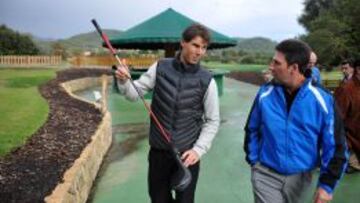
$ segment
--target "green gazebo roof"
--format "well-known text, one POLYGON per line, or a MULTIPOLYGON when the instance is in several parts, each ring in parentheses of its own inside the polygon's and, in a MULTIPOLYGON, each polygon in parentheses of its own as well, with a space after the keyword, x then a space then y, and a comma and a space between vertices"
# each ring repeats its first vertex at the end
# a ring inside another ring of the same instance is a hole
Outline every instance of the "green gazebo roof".
MULTIPOLYGON (((175 48, 177 49, 181 40, 181 35, 184 29, 190 25, 197 22, 177 12, 171 8, 169 8, 161 13, 147 20, 136 26, 129 29, 118 36, 112 37, 110 41, 113 46, 117 48, 130 49, 166 49, 169 47, 175 48)), ((236 41, 228 37, 213 30, 209 29, 211 33, 211 43, 209 48, 222 48, 236 45, 236 41)))

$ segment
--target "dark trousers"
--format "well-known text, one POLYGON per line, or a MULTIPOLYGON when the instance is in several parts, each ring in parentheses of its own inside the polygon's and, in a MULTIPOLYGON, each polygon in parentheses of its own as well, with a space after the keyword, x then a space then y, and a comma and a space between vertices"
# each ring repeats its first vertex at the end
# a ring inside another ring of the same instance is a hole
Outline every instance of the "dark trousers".
POLYGON ((152 203, 193 203, 194 199, 197 181, 199 172, 200 164, 199 162, 189 167, 189 169, 192 175, 192 180, 188 187, 184 191, 180 192, 175 192, 175 198, 173 197, 170 185, 172 174, 176 172, 177 166, 175 161, 172 155, 167 151, 151 148, 149 154, 148 161, 149 159, 148 184, 148 190, 150 198, 152 203))

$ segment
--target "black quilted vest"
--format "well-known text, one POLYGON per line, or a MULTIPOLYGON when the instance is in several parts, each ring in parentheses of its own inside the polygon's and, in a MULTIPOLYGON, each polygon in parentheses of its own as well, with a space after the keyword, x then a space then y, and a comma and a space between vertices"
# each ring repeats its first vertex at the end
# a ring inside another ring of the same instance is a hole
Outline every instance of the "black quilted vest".
MULTIPOLYGON (((151 106, 152 110, 170 136, 173 144, 181 152, 191 149, 200 134, 203 122, 204 107, 203 102, 204 96, 207 90, 212 77, 211 73, 203 68, 198 64, 185 67, 185 65, 175 58, 169 58, 158 61, 156 76, 156 82, 154 88, 153 97, 151 106)), ((169 147, 167 143, 161 134, 154 122, 151 119, 150 132, 150 139, 149 137, 150 146, 159 149, 168 149, 169 147)))

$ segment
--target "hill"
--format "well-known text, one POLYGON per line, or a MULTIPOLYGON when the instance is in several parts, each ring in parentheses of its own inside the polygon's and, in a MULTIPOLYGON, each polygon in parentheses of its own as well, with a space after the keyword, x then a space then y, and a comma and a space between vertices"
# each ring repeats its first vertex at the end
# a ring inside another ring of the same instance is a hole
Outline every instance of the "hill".
POLYGON ((254 64, 267 64, 273 55, 275 46, 276 46, 277 42, 267 38, 259 37, 252 38, 233 38, 237 40, 237 45, 233 47, 222 49, 209 51, 205 60, 210 61, 220 61, 223 63, 231 63, 254 64))
MULTIPOLYGON (((60 43, 65 47, 69 49, 81 49, 86 50, 91 49, 95 49, 100 47, 102 42, 100 37, 98 33, 94 31, 94 32, 85 33, 76 35, 67 39, 57 41, 60 43)), ((116 30, 112 30, 108 29, 103 31, 111 38, 117 35, 119 35, 123 32, 116 30)))
MULTIPOLYGON (((32 36, 32 38, 41 51, 42 52, 47 54, 51 52, 53 44, 57 44, 64 48, 69 53, 79 52, 86 51, 91 51, 95 52, 101 47, 101 43, 102 43, 101 39, 96 31, 92 32, 91 32, 79 34, 66 39, 54 40, 42 39, 35 36, 32 36)), ((109 37, 109 38, 113 37, 122 33, 122 31, 110 29, 104 29, 104 31, 109 37)))
POLYGON ((277 42, 267 38, 261 37, 256 37, 252 38, 235 38, 238 42, 236 46, 230 49, 234 49, 238 51, 242 51, 248 53, 257 53, 272 54, 277 43, 277 42))

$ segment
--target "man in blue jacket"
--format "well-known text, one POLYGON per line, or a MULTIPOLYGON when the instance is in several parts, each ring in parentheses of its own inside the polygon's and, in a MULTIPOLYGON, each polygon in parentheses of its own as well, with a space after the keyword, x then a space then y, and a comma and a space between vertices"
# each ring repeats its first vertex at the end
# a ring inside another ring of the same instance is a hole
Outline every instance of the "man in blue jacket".
POLYGON ((315 195, 314 202, 327 202, 331 200, 334 190, 346 167, 348 155, 343 126, 339 117, 334 100, 331 94, 319 86, 315 85, 311 78, 304 77, 310 73, 307 67, 311 50, 307 44, 297 40, 285 40, 276 46, 276 51, 269 68, 273 75, 274 80, 262 86, 256 97, 245 128, 246 133, 244 145, 247 162, 252 166, 252 182, 255 202, 267 202, 271 203, 284 202, 302 202, 306 189, 311 185, 312 171, 320 164, 320 174, 315 195))

